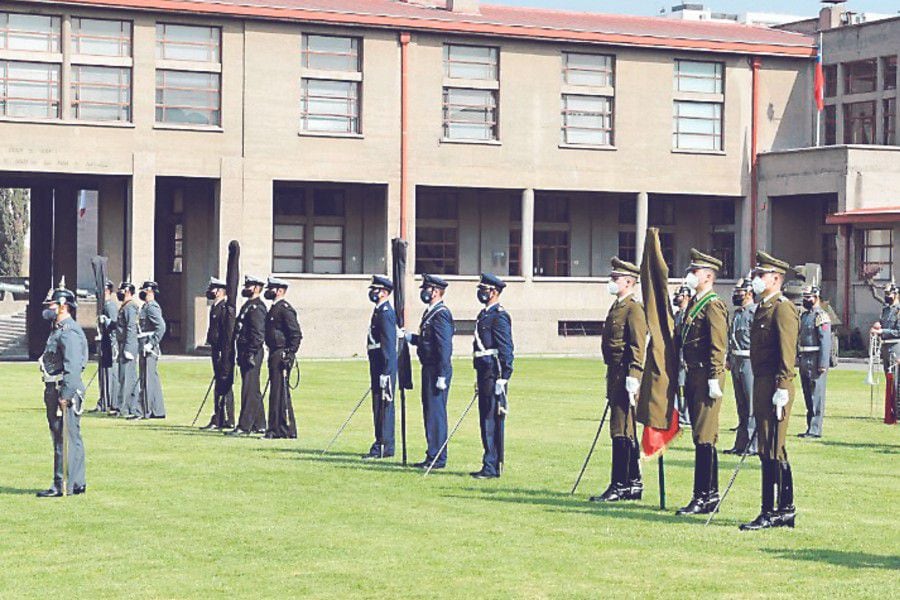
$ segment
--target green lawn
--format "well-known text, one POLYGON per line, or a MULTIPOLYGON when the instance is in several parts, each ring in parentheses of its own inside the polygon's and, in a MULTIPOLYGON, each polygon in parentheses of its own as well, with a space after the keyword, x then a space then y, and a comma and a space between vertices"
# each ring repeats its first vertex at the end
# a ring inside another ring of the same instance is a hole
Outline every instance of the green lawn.
MULTIPOLYGON (((507 472, 501 480, 474 481, 466 474, 480 465, 480 444, 474 410, 451 445, 449 469, 426 478, 393 462, 372 465, 357 458, 371 443, 371 413, 362 410, 328 457, 319 452, 368 385, 364 362, 310 362, 303 364, 303 386, 295 398, 300 440, 234 439, 188 428, 209 381, 208 362, 166 362, 161 366, 169 416, 166 421, 134 422, 85 415, 83 428, 88 454, 88 495, 40 501, 33 494, 50 483, 52 457, 37 369, 33 364, 0 364, 0 533, 0 597, 189 598, 218 596, 343 598, 348 597, 659 597, 733 596, 880 597, 896 592, 900 565, 900 430, 869 417, 869 393, 861 372, 838 371, 831 374, 824 441, 788 441, 795 475, 798 528, 742 533, 736 526, 759 512, 758 461, 748 460, 720 516, 707 528, 700 518, 676 518, 673 509, 689 500, 693 452, 686 434, 666 456, 669 511, 658 511, 657 463, 645 464, 646 492, 643 502, 601 507, 585 501, 608 483, 609 440, 605 434, 577 497, 567 495, 595 430, 601 409, 602 366, 593 359, 520 359, 511 388, 512 411, 507 424, 507 472)), ((451 397, 451 427, 471 396, 472 372, 468 361, 459 361, 451 397)), ((419 460, 424 452, 420 402, 409 401, 410 459, 419 460)), ((728 389, 720 447, 730 446, 735 413, 728 389)), ((723 488, 737 459, 722 456, 723 488)), ((802 431, 800 410, 789 427, 792 434, 802 431)))

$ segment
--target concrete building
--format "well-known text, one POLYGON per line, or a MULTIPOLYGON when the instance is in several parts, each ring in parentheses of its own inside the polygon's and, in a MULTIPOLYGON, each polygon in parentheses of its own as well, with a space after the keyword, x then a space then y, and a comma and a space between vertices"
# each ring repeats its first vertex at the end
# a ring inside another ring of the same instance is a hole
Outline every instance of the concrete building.
MULTIPOLYGON (((167 351, 189 352, 202 343, 208 311, 203 293, 208 276, 224 272, 227 241, 241 240, 243 271, 260 276, 275 271, 292 282, 289 298, 299 308, 306 357, 361 355, 370 309, 365 292, 369 274, 389 272, 389 240, 402 234, 410 241, 410 285, 425 271, 452 279, 448 298, 462 334, 468 334, 478 310, 473 289, 479 271, 494 271, 511 282, 504 301, 514 316, 517 348, 524 352, 596 352, 601 321, 609 305, 604 279, 611 256, 640 257, 646 226, 659 226, 674 275, 681 276, 692 246, 713 250, 727 262, 723 287, 750 267, 753 248, 771 246, 798 262, 820 258, 821 245, 793 235, 782 243, 780 212, 809 226, 808 214, 786 196, 826 192, 777 185, 784 170, 807 152, 827 154, 837 166, 875 160, 874 150, 851 147, 797 151, 814 145, 813 61, 815 38, 794 32, 739 25, 488 6, 475 1, 364 0, 57 0, 0 2, 0 132, 0 186, 32 189, 32 341, 40 346, 39 300, 57 276, 77 279, 77 192, 96 191, 98 253, 109 256, 112 278, 155 279, 162 285, 161 303, 172 325, 167 351)), ((824 223, 835 203, 816 195, 823 235, 838 227, 824 223)), ((838 213, 858 207, 839 194, 838 213)), ((456 350, 468 352, 469 339, 459 339, 456 350)), ((411 296, 409 319, 419 314, 411 296)))

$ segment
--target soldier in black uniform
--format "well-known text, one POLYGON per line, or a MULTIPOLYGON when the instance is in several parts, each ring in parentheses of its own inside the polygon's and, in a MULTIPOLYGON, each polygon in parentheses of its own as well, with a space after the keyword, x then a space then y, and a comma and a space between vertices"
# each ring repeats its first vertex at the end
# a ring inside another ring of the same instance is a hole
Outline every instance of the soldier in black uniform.
POLYGON ((239 422, 237 428, 228 434, 266 433, 266 414, 260 387, 260 373, 263 360, 267 309, 260 296, 264 285, 264 281, 246 275, 242 294, 247 300, 241 308, 236 321, 234 334, 237 356, 237 362, 240 368, 242 381, 241 392, 241 409, 239 422))
POLYGON ((208 329, 206 341, 211 348, 211 356, 214 375, 214 413, 208 425, 202 429, 230 429, 234 427, 234 399, 232 390, 234 379, 234 354, 232 336, 234 330, 235 316, 233 309, 227 301, 226 281, 216 278, 210 278, 205 297, 214 302, 210 308, 208 329))
POLYGON ((265 341, 269 351, 268 365, 269 369, 270 387, 268 428, 265 435, 265 439, 288 438, 297 438, 297 430, 291 398, 289 378, 302 339, 302 335, 295 310, 285 298, 289 283, 269 276, 264 297, 273 302, 267 314, 265 330, 265 341))

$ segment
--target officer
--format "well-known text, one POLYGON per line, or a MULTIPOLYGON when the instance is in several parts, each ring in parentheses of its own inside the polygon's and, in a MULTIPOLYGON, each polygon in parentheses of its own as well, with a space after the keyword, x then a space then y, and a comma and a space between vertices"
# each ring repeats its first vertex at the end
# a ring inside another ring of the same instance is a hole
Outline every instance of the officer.
POLYGON ((750 276, 737 280, 732 295, 732 303, 735 308, 729 331, 729 349, 726 367, 731 373, 738 417, 735 442, 732 448, 724 451, 725 454, 757 453, 756 424, 752 411, 753 375, 750 359, 750 336, 752 323, 757 309, 753 296, 750 276))
POLYGON ((900 359, 900 288, 892 281, 884 287, 884 305, 880 320, 876 322, 870 330, 870 334, 879 335, 882 341, 881 350, 881 357, 886 376, 885 415, 885 423, 891 424, 896 422, 895 408, 896 404, 896 385, 893 368, 900 359))
POLYGON ((417 347, 417 353, 421 367, 421 393, 427 450, 425 460, 412 466, 425 469, 434 461, 434 469, 445 468, 447 460, 447 448, 438 456, 447 438, 447 404, 452 376, 452 340, 454 333, 454 321, 450 309, 443 303, 448 283, 440 277, 424 273, 419 298, 428 306, 421 319, 418 334, 406 333, 407 342, 417 347))
POLYGON ((363 459, 379 459, 393 456, 395 451, 395 421, 394 396, 396 385, 398 364, 397 355, 397 320, 395 311, 389 300, 394 288, 392 281, 386 277, 375 275, 368 289, 368 298, 375 306, 371 319, 367 339, 367 351, 369 367, 375 440, 367 454, 363 455, 363 459))
POLYGON ((214 375, 214 413, 208 425, 202 429, 233 429, 235 425, 234 418, 234 400, 232 388, 234 380, 234 346, 232 338, 235 322, 235 313, 228 301, 225 281, 211 276, 206 293, 207 299, 214 301, 210 308, 208 329, 206 340, 211 349, 211 356, 214 375))
POLYGON ((687 286, 697 292, 688 305, 679 340, 681 351, 687 368, 685 390, 691 420, 693 441, 695 448, 694 482, 692 500, 676 512, 681 515, 705 514, 713 511, 719 502, 718 483, 718 462, 716 446, 725 375, 725 362, 727 350, 728 309, 712 288, 722 264, 721 260, 691 248, 691 260, 685 280, 687 286))
POLYGON ((754 377, 753 410, 757 426, 759 455, 761 460, 762 488, 761 512, 752 522, 741 525, 741 530, 754 530, 784 526, 794 527, 795 514, 792 473, 785 446, 786 433, 794 395, 795 364, 799 334, 799 315, 793 303, 783 296, 781 290, 789 264, 762 251, 758 250, 751 288, 760 299, 751 329, 751 361, 754 377), (777 510, 775 503, 776 484, 778 489, 777 510))
POLYGON ((800 315, 799 362, 799 370, 806 408, 807 431, 797 435, 801 438, 821 438, 825 406, 827 377, 831 359, 832 341, 831 321, 827 312, 820 305, 820 288, 811 285, 802 288, 804 312, 800 315))
MULTIPOLYGON (((681 330, 686 313, 687 306, 692 296, 692 290, 685 285, 681 285, 676 291, 673 297, 673 307, 675 308, 674 319, 674 329, 675 339, 679 339, 681 330)), ((679 412, 679 422, 681 426, 690 426, 688 411, 688 407, 684 397, 684 387, 686 379, 686 367, 679 347, 678 354, 679 369, 678 373, 677 402, 677 408, 679 412)))
POLYGON ((639 463, 640 454, 636 433, 635 408, 643 369, 648 328, 642 303, 635 296, 635 288, 641 271, 635 264, 613 257, 607 291, 615 298, 606 318, 602 335, 601 349, 607 369, 606 380, 606 394, 610 409, 610 424, 609 429, 612 442, 611 483, 601 495, 589 498, 593 502, 614 502, 641 498, 643 489, 639 463))
POLYGON ((104 302, 98 320, 99 358, 99 385, 101 398, 96 407, 90 412, 99 412, 104 411, 110 413, 118 412, 119 408, 118 385, 118 367, 117 363, 118 347, 116 338, 117 320, 119 307, 116 301, 115 286, 112 281, 106 281, 104 287, 104 302))
POLYGON ((234 335, 238 365, 240 369, 242 381, 241 390, 241 411, 237 428, 228 434, 232 435, 258 433, 266 433, 266 414, 260 387, 260 372, 264 357, 264 348, 267 308, 260 297, 265 282, 252 276, 245 276, 244 287, 241 295, 247 299, 239 312, 235 325, 234 335))
POLYGON ((291 386, 289 379, 302 339, 302 334, 295 309, 285 299, 289 283, 280 279, 268 277, 264 298, 273 302, 267 314, 265 328, 265 342, 269 350, 268 364, 270 383, 268 426, 265 439, 297 438, 297 428, 291 398, 291 386))
POLYGON ((477 376, 481 436, 484 450, 482 468, 469 474, 476 479, 500 478, 504 459, 505 417, 508 411, 508 382, 513 372, 514 351, 511 316, 500 304, 500 296, 507 284, 491 273, 482 273, 477 290, 478 301, 486 307, 478 314, 474 334, 474 366, 477 376))
POLYGON ((136 418, 143 415, 140 403, 140 386, 137 369, 137 359, 139 355, 138 325, 139 321, 139 311, 134 297, 135 287, 130 281, 129 277, 120 284, 117 294, 117 299, 121 303, 117 316, 116 338, 118 345, 118 414, 127 418, 136 418))
POLYGON ((160 419, 165 419, 166 413, 161 383, 158 371, 158 359, 161 354, 160 345, 166 331, 166 325, 161 308, 155 298, 159 291, 158 284, 153 281, 145 281, 142 285, 139 294, 142 303, 139 314, 141 357, 140 361, 142 392, 147 414, 142 414, 143 418, 160 419))
POLYGON ((85 452, 80 430, 80 418, 85 389, 81 375, 88 362, 88 344, 83 330, 73 317, 74 310, 77 306, 75 294, 61 283, 58 289, 49 291, 42 317, 53 324, 40 362, 45 384, 44 397, 47 417, 54 448, 54 475, 52 488, 36 493, 40 498, 59 497, 65 494, 79 495, 86 492, 85 463, 85 452), (68 475, 68 480, 64 482, 64 467, 68 475), (62 464, 65 457, 67 465, 62 464))

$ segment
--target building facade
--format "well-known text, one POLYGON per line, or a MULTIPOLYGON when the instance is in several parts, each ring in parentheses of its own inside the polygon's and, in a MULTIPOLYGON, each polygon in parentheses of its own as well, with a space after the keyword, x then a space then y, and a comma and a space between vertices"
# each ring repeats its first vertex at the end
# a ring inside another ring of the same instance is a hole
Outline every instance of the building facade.
MULTIPOLYGON (((409 0, 331 0, 252 2, 74 1, 0 2, 0 130, 8 142, 0 147, 0 186, 32 189, 31 272, 33 307, 60 273, 77 280, 78 198, 95 191, 97 252, 109 257, 112 278, 157 279, 163 307, 173 326, 168 351, 193 351, 202 341, 207 319, 206 280, 224 272, 227 241, 240 240, 245 274, 276 273, 292 282, 289 297, 299 310, 307 356, 361 355, 370 310, 365 293, 369 274, 390 272, 389 240, 402 234, 410 241, 409 283, 426 271, 451 279, 448 301, 459 319, 459 334, 469 333, 478 308, 473 292, 479 271, 493 271, 511 282, 503 299, 516 321, 516 343, 523 353, 596 352, 601 321, 610 303, 604 286, 611 256, 639 260, 646 226, 658 226, 674 277, 683 273, 691 246, 711 250, 726 261, 723 287, 748 270, 754 247, 780 249, 776 203, 788 205, 768 164, 790 163, 775 157, 814 145, 816 116, 813 94, 814 38, 798 33, 737 25, 492 7, 469 1, 425 5, 409 0)), ((820 258, 792 239, 784 250, 798 263, 820 258)), ((823 219, 822 233, 838 230, 823 219)), ((834 205, 818 199, 824 212, 834 205)))

